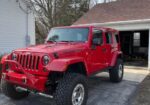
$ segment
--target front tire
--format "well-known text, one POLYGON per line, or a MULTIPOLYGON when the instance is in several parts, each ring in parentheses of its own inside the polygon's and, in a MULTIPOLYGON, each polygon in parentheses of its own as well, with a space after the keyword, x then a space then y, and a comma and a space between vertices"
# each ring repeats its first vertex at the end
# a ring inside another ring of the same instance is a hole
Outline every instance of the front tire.
POLYGON ((124 73, 124 69, 123 60, 122 59, 118 59, 115 66, 111 69, 109 71, 110 81, 115 82, 121 82, 123 78, 124 73))
POLYGON ((88 89, 87 84, 86 77, 80 74, 72 73, 68 73, 70 74, 66 74, 62 80, 60 80, 56 89, 56 91, 54 95, 54 98, 57 105, 86 105, 88 96, 88 89))
POLYGON ((29 92, 21 91, 17 91, 15 86, 13 84, 9 83, 2 79, 1 82, 1 88, 3 93, 8 97, 14 100, 20 100, 27 97, 29 94, 29 92))

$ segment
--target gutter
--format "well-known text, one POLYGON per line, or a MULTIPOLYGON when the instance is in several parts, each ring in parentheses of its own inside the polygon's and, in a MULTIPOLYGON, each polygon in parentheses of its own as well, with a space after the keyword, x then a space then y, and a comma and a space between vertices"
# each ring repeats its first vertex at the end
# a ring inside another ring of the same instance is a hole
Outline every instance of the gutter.
POLYGON ((123 21, 110 22, 98 23, 94 23, 84 24, 72 25, 73 26, 82 26, 95 25, 110 25, 123 24, 128 24, 141 23, 146 23, 150 22, 150 19, 143 19, 139 20, 135 20, 123 21))

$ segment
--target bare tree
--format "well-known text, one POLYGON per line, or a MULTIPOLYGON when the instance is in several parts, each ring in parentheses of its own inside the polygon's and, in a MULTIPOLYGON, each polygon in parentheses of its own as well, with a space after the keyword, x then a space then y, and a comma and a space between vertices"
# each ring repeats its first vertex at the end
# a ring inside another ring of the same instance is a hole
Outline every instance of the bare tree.
POLYGON ((26 2, 30 5, 30 9, 34 10, 36 18, 36 29, 37 37, 39 36, 40 38, 36 38, 39 39, 40 39, 45 36, 52 27, 57 26, 71 25, 74 22, 86 12, 90 9, 89 8, 90 0, 26 0, 26 2))

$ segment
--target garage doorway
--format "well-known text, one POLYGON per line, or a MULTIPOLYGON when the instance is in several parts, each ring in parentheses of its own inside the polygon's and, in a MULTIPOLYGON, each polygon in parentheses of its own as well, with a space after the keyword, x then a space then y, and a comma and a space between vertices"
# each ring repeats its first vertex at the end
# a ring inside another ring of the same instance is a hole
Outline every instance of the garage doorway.
POLYGON ((124 54, 124 57, 125 65, 130 66, 140 67, 144 67, 148 68, 148 53, 149 37, 149 30, 137 30, 135 31, 120 31, 120 32, 121 48, 124 54))

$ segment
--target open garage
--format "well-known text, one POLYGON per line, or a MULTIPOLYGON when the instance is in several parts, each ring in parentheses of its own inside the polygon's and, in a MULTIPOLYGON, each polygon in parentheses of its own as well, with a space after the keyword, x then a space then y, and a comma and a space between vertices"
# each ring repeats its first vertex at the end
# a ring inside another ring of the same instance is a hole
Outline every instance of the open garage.
POLYGON ((148 67, 148 49, 149 43, 148 45, 149 41, 149 30, 132 30, 130 31, 120 31, 120 32, 121 48, 124 54, 124 60, 126 64, 126 65, 133 66, 137 66, 148 67))

